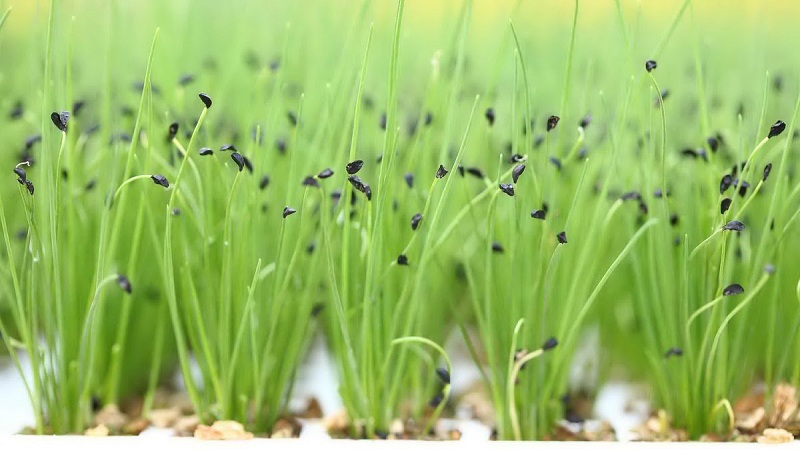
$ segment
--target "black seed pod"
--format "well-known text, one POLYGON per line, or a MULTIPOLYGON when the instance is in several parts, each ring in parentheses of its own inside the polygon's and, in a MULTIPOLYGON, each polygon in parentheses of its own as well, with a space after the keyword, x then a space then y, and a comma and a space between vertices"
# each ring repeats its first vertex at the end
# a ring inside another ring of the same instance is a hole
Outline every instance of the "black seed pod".
POLYGON ((497 253, 504 253, 504 249, 502 245, 498 242, 493 242, 491 246, 491 248, 492 252, 497 253))
POLYGON ((673 226, 673 227, 678 225, 680 220, 678 215, 676 214, 672 214, 670 217, 670 225, 673 226))
POLYGON ((448 172, 443 165, 439 165, 435 176, 437 179, 441 179, 442 178, 448 174, 448 172))
POLYGON ((170 142, 175 138, 179 129, 179 125, 177 122, 173 122, 169 127, 166 141, 169 143, 170 142))
POLYGON ((418 213, 413 216, 412 217, 411 222, 411 226, 412 230, 417 230, 418 227, 423 217, 422 214, 418 213))
POLYGON ((653 60, 648 60, 647 62, 646 60, 645 67, 647 72, 651 72, 653 70, 657 68, 657 62, 653 60))
POLYGON ((469 167, 465 169, 466 173, 470 174, 470 175, 480 179, 484 179, 484 175, 481 169, 476 167, 469 167))
POLYGON ((433 120, 433 116, 431 112, 429 111, 428 111, 425 116, 424 125, 427 126, 431 125, 431 124, 433 120))
POLYGON ((683 350, 679 348, 675 347, 668 349, 666 353, 665 354, 665 358, 670 358, 668 357, 674 356, 679 357, 683 355, 683 350))
POLYGON ((500 190, 507 195, 513 197, 515 194, 514 188, 513 184, 500 184, 499 187, 500 190))
POLYGON ((387 124, 387 115, 385 112, 381 114, 379 121, 379 126, 381 130, 386 130, 387 124))
POLYGON ((558 116, 552 115, 554 116, 550 116, 547 120, 547 124, 546 129, 548 132, 556 128, 560 119, 558 116))
POLYGON ((130 294, 132 293, 132 288, 131 284, 129 280, 126 276, 122 275, 118 275, 117 278, 117 283, 122 290, 127 293, 130 294))
POLYGON ((328 168, 326 168, 317 175, 318 178, 322 179, 326 179, 334 175, 334 173, 332 169, 328 168))
POLYGON ((516 184, 519 178, 524 171, 526 167, 525 165, 520 164, 516 166, 515 166, 513 170, 512 171, 512 177, 513 183, 515 183, 516 184))
POLYGON ((54 124, 60 131, 65 132, 67 131, 67 123, 70 117, 70 113, 66 111, 62 111, 61 113, 55 112, 51 113, 51 119, 54 124))
POLYGON ((203 156, 213 155, 213 151, 211 148, 205 147, 203 147, 199 149, 199 153, 202 157, 203 156))
POLYGON ((745 181, 742 180, 739 185, 739 187, 738 192, 741 197, 745 196, 750 185, 745 181))
POLYGON ((206 109, 209 109, 212 105, 212 101, 210 97, 205 93, 200 92, 202 93, 199 93, 199 97, 203 103, 206 109))
POLYGON ((635 191, 632 191, 624 193, 620 198, 624 201, 633 200, 641 200, 641 195, 639 192, 635 191))
POLYGON ((34 185, 31 180, 25 180, 24 182, 27 189, 30 195, 34 195, 35 188, 34 185))
POLYGON ((404 179, 406 183, 409 188, 413 188, 413 180, 414 182, 413 174, 411 173, 407 173, 404 175, 404 179))
POLYGON ((721 180, 720 185, 720 194, 724 194, 731 186, 733 183, 733 179, 731 175, 729 174, 725 174, 721 180))
POLYGON ((237 152, 233 152, 231 155, 231 159, 237 164, 239 172, 240 172, 244 169, 245 165, 245 160, 243 156, 237 152))
POLYGON ((270 182, 270 178, 269 175, 263 175, 259 183, 259 189, 263 190, 268 186, 270 182))
POLYGON ((287 206, 283 209, 282 216, 284 219, 289 216, 297 212, 294 208, 287 206))
POLYGON ((485 112, 485 116, 489 125, 489 126, 493 126, 495 119, 495 113, 493 109, 494 108, 488 108, 485 112))
POLYGON ((707 138, 707 143, 712 152, 716 152, 718 149, 719 145, 719 141, 716 137, 712 136, 707 138))
POLYGON ((765 166, 763 173, 763 178, 761 179, 765 182, 769 176, 772 169, 772 165, 773 164, 769 163, 765 166))
POLYGON ((439 392, 441 393, 436 394, 429 402, 429 406, 433 408, 437 408, 442 402, 444 399, 443 393, 439 392))
POLYGON ((745 229, 745 225, 740 221, 736 220, 735 221, 731 221, 725 224, 722 228, 723 231, 742 231, 745 229))
POLYGON ((406 255, 404 254, 400 254, 397 258, 397 263, 398 265, 407 266, 408 264, 408 259, 406 255))
POLYGON ((731 284, 723 289, 723 296, 731 296, 738 295, 744 293, 744 288, 739 284, 731 284))
POLYGON ((450 375, 449 371, 445 368, 437 368, 436 373, 443 384, 450 384, 450 375))
POLYGON ((230 151, 237 151, 236 147, 232 144, 226 144, 220 147, 220 149, 221 152, 232 150, 230 151))
POLYGON ((553 337, 549 337, 542 346, 541 348, 543 351, 547 351, 552 349, 556 347, 558 343, 557 339, 553 337))
POLYGON ((306 186, 318 188, 320 186, 319 183, 316 178, 315 178, 311 176, 306 176, 308 177, 305 177, 302 183, 303 186, 306 186))
POLYGON ((783 133, 786 127, 786 125, 783 121, 779 120, 772 125, 768 134, 768 138, 772 138, 778 136, 783 133))
POLYGON ((526 161, 527 159, 526 157, 520 154, 514 154, 509 158, 508 162, 511 164, 520 163, 526 161))
POLYGON ((546 214, 547 213, 543 210, 533 210, 531 213, 531 217, 537 219, 541 220, 545 220, 546 214))
POLYGON ((773 264, 769 264, 769 263, 764 266, 764 271, 768 274, 774 274, 776 270, 775 266, 773 264))
POLYGON ((151 175, 151 178, 155 184, 159 185, 165 188, 169 188, 169 183, 165 176, 159 174, 158 174, 151 175))
POLYGON ((579 124, 580 127, 585 129, 586 128, 591 124, 593 118, 591 114, 588 114, 582 118, 579 124))
POLYGON ((558 158, 550 156, 549 160, 556 168, 556 169, 560 171, 562 168, 562 164, 560 160, 558 158))
POLYGON ((346 165, 346 170, 348 174, 353 175, 360 171, 364 164, 363 160, 354 160, 346 165))
POLYGON ((557 239, 560 244, 566 244, 567 242, 567 237, 565 231, 563 231, 557 234, 557 239))
POLYGON ((731 206, 732 200, 733 199, 725 197, 721 202, 720 207, 720 212, 721 214, 725 214, 731 206))
POLYGON ((287 114, 287 118, 291 126, 296 126, 298 121, 296 114, 292 111, 288 111, 287 114))
POLYGON ((26 173, 24 169, 20 167, 14 167, 13 172, 17 175, 19 180, 21 180, 21 184, 28 179, 27 178, 26 173))
POLYGON ((183 75, 179 78, 178 83, 181 86, 186 86, 192 83, 195 79, 194 75, 188 73, 183 75))

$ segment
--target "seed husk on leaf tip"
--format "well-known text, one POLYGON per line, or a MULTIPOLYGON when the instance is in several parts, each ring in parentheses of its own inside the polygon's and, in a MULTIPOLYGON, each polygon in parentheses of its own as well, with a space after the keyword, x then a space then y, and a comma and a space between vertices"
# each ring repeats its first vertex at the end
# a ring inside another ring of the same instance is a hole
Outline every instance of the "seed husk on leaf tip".
POLYGON ((733 199, 725 197, 721 202, 720 207, 720 212, 721 214, 725 214, 728 210, 729 209, 733 199))
POLYGON ((437 179, 441 179, 442 178, 448 174, 448 170, 442 165, 440 164, 438 168, 436 173, 436 177, 437 179))
POLYGON ((723 296, 731 296, 738 295, 744 293, 744 288, 739 284, 734 284, 736 283, 729 285, 723 289, 723 296))
POLYGON ((514 188, 513 184, 505 183, 499 185, 499 189, 508 196, 513 197, 515 194, 514 188))
POLYGON ((353 175, 360 171, 363 166, 364 162, 363 160, 354 160, 346 165, 346 170, 348 174, 353 175))
POLYGON ((411 226, 412 230, 416 231, 423 217, 422 214, 418 213, 413 216, 412 217, 411 222, 411 226))
POLYGON ((731 231, 742 231, 745 229, 745 225, 740 221, 736 220, 726 223, 722 228, 722 230, 731 231))
POLYGON ((778 136, 783 133, 786 127, 786 125, 783 121, 779 120, 778 120, 771 126, 768 134, 768 138, 772 138, 778 136))
POLYGON ((762 179, 765 183, 770 174, 772 169, 772 163, 768 163, 765 167, 763 173, 763 177, 762 179))
POLYGON ((504 249, 502 245, 498 242, 493 242, 491 246, 492 252, 497 253, 504 253, 504 249))
POLYGON ((657 62, 654 60, 647 60, 645 64, 646 71, 649 72, 657 68, 657 62))
POLYGON ((549 337, 544 343, 541 348, 543 351, 547 351, 552 349, 556 347, 558 344, 558 340, 553 337, 549 337))
POLYGON ((213 155, 213 151, 211 148, 205 147, 203 147, 199 149, 199 155, 204 156, 206 156, 213 155))
POLYGON ((557 234, 557 239, 560 244, 567 244, 567 239, 566 232, 564 231, 561 232, 557 234))
POLYGON ((769 264, 769 263, 764 266, 764 271, 768 274, 774 274, 776 270, 776 268, 773 264, 769 264))
POLYGON ((586 129, 591 123, 593 118, 591 113, 587 113, 581 120, 579 124, 580 128, 586 129))
POLYGON ((27 178, 24 182, 27 189, 30 195, 34 195, 35 188, 34 185, 31 180, 27 180, 27 178))
POLYGON ((673 348, 668 349, 666 353, 665 354, 665 358, 670 358, 668 357, 674 356, 679 357, 683 355, 683 350, 679 348, 675 347, 671 347, 673 348))
POLYGON ((450 384, 450 375, 449 371, 445 368, 436 368, 436 373, 441 381, 445 384, 450 384))
POLYGON ((26 173, 24 169, 20 167, 14 167, 13 171, 18 177, 20 181, 21 179, 21 183, 24 183, 27 179, 26 173))
POLYGON ((155 175, 151 175, 151 178, 155 184, 159 185, 165 188, 169 188, 169 183, 166 177, 162 175, 158 174, 153 174, 155 175))
POLYGON ((259 189, 263 190, 268 186, 270 182, 270 178, 269 175, 264 175, 259 182, 259 189))
POLYGON ((320 186, 319 183, 316 178, 315 178, 311 176, 306 176, 308 177, 305 177, 302 183, 303 186, 315 187, 317 188, 320 186))
POLYGON ((132 288, 131 284, 129 280, 126 276, 120 274, 120 275, 117 276, 117 282, 120 288, 125 292, 129 294, 133 293, 132 292, 132 288))
POLYGON ((508 162, 511 164, 519 163, 523 162, 527 160, 527 157, 523 155, 519 154, 514 154, 509 158, 508 162))
POLYGON ((168 131, 167 142, 171 142, 175 137, 176 136, 179 129, 179 123, 175 122, 174 122, 170 124, 168 131))
POLYGON ((407 185, 410 189, 413 188, 413 184, 414 180, 413 174, 409 173, 407 173, 404 175, 404 179, 407 185))
POLYGON ((515 166, 513 170, 512 171, 512 177, 513 183, 517 183, 519 178, 521 175, 525 170, 526 166, 522 164, 518 164, 520 165, 515 166))
POLYGON ((289 216, 297 212, 294 208, 287 206, 283 209, 282 216, 284 219, 289 216))
POLYGON ((51 113, 51 119, 53 123, 60 131, 65 132, 67 131, 67 124, 71 114, 67 111, 61 111, 60 113, 56 112, 51 113))
POLYGON ((212 101, 209 95, 205 94, 207 93, 199 93, 199 97, 203 103, 206 109, 210 109, 212 105, 212 101))
POLYGON ((559 116, 551 115, 547 120, 546 130, 549 132, 550 131, 556 128, 560 120, 559 116))
POLYGON ((444 399, 443 395, 441 392, 437 394, 429 401, 429 406, 433 408, 437 408, 442 402, 444 399))
POLYGON ((531 217, 535 219, 544 220, 545 220, 546 214, 545 210, 538 209, 537 210, 533 210, 531 213, 531 217))
POLYGON ((334 175, 334 171, 331 168, 327 168, 323 170, 316 176, 321 179, 326 179, 334 175))
POLYGON ((494 109, 490 107, 485 112, 485 116, 489 125, 489 126, 493 126, 495 119, 495 114, 494 109))
POLYGON ((232 144, 225 144, 220 147, 220 151, 222 152, 231 150, 233 151, 237 151, 236 147, 232 144))
POLYGON ((231 159, 235 162, 238 167, 239 173, 243 170, 245 166, 245 162, 244 158, 241 154, 237 152, 233 152, 231 155, 231 159))
POLYGON ((404 254, 400 254, 397 258, 397 263, 398 265, 407 266, 408 264, 408 259, 406 255, 404 254))
POLYGON ((558 158, 551 156, 549 159, 549 160, 556 168, 556 169, 560 171, 562 168, 562 164, 560 160, 558 158))
POLYGON ((720 194, 724 194, 731 186, 733 183, 733 177, 729 174, 725 174, 721 180, 720 185, 720 194))

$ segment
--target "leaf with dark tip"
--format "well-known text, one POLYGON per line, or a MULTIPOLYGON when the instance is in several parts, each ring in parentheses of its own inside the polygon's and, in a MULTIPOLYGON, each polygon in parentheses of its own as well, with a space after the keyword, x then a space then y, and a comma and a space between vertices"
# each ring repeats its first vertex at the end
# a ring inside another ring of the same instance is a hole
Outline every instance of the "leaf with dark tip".
POLYGON ((238 167, 239 173, 243 170, 245 166, 245 162, 244 158, 241 154, 237 152, 233 152, 231 155, 231 159, 235 162, 238 167))
POLYGON ((284 219, 289 216, 297 212, 294 208, 287 206, 283 209, 282 216, 284 219))
POLYGON ((205 93, 200 92, 202 93, 199 93, 199 97, 203 103, 206 109, 210 109, 212 105, 212 101, 210 97, 205 93))
POLYGON ((744 288, 739 284, 735 284, 735 283, 728 286, 723 289, 723 296, 731 296, 738 295, 744 293, 744 288))
POLYGON ((499 185, 499 189, 504 193, 509 196, 513 197, 515 194, 514 188, 513 184, 504 183, 499 185))
POLYGON ((514 167, 512 171, 512 179, 514 184, 515 184, 519 181, 518 180, 521 175, 525 170, 526 166, 522 164, 519 164, 514 167))
POLYGON ((169 183, 166 177, 162 175, 158 174, 153 174, 155 175, 151 175, 151 178, 155 184, 159 185, 165 188, 169 188, 169 183))
POLYGON ((346 170, 348 174, 353 175, 360 171, 363 166, 364 162, 363 160, 354 160, 346 165, 346 170))

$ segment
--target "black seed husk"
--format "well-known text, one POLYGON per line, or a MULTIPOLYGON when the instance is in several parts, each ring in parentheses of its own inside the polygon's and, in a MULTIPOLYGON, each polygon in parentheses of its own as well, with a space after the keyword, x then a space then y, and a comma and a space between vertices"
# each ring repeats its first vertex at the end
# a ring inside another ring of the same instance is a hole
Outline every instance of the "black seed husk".
POLYGON ((740 221, 736 220, 735 221, 731 221, 725 224, 722 228, 722 230, 729 231, 742 231, 745 229, 745 225, 740 221))
POLYGON ((317 175, 318 178, 322 179, 326 179, 334 175, 334 173, 332 169, 328 168, 326 168, 317 175))
POLYGON ((294 208, 287 206, 283 209, 282 216, 284 219, 289 216, 297 212, 296 211, 294 208))
POLYGON ((646 71, 649 72, 657 68, 657 62, 654 60, 647 60, 645 64, 646 71))
POLYGON ((237 164, 239 172, 240 172, 244 169, 245 165, 245 161, 243 156, 237 152, 233 152, 231 155, 231 159, 237 164))
POLYGON ((499 189, 504 193, 509 196, 513 197, 515 194, 514 188, 513 184, 509 184, 505 183, 499 185, 499 189))
POLYGON ((772 138, 778 136, 783 133, 786 127, 786 125, 783 121, 779 120, 778 120, 771 126, 768 134, 768 138, 772 138))
POLYGON ((411 222, 411 226, 412 230, 417 230, 418 227, 423 217, 422 214, 418 213, 413 216, 412 217, 411 222))
POLYGON ((541 348, 543 351, 547 351, 552 349, 556 347, 558 343, 557 339, 553 337, 549 337, 542 346, 541 348))
POLYGON ((560 119, 558 116, 553 115, 548 118, 547 123, 546 129, 548 132, 551 131, 556 128, 560 119))
POLYGON ((165 188, 169 188, 169 183, 165 176, 159 174, 158 174, 151 175, 151 178, 155 184, 159 185, 165 188))
POLYGON ((448 174, 448 170, 446 170, 444 166, 440 164, 438 168, 436 173, 436 177, 437 179, 441 179, 442 178, 448 174))
POLYGON ((201 147, 198 152, 202 156, 204 156, 213 155, 213 151, 211 148, 205 147, 201 147))
POLYGON ((512 171, 512 177, 513 183, 515 183, 516 184, 518 180, 521 175, 525 170, 526 166, 522 164, 518 164, 520 165, 515 166, 513 170, 512 171))
POLYGON ((129 280, 126 276, 122 275, 118 275, 117 278, 117 282, 120 288, 125 292, 129 294, 133 293, 132 292, 132 288, 131 284, 129 280))
POLYGON ((353 175, 360 171, 364 164, 363 160, 354 160, 346 165, 346 170, 348 174, 353 175))
POLYGON ((541 220, 545 220, 546 214, 545 210, 540 210, 536 209, 538 210, 533 210, 531 213, 531 217, 537 219, 541 220))
POLYGON ((738 295, 744 293, 744 288, 739 284, 735 284, 735 283, 728 286, 723 289, 723 296, 731 296, 738 295))
POLYGON ((725 214, 728 210, 730 207, 733 199, 725 197, 721 202, 720 205, 720 212, 721 214, 725 214))
POLYGON ((199 93, 199 97, 203 103, 205 107, 205 108, 209 109, 212 105, 212 101, 210 97, 205 93, 199 93))
POLYGON ((567 242, 567 237, 565 231, 563 231, 557 234, 557 239, 560 244, 566 244, 567 242))

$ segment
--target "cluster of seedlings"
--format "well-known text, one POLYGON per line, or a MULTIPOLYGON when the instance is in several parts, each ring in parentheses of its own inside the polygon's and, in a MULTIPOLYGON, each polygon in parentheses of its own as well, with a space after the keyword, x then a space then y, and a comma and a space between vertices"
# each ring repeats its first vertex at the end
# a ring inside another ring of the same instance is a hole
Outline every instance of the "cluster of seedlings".
MULTIPOLYGON (((684 62, 677 57, 628 66, 602 65, 624 80, 613 102, 572 78, 573 62, 585 66, 576 49, 577 0, 570 44, 559 56, 568 63, 562 75, 563 90, 535 94, 534 53, 512 24, 496 47, 496 68, 474 68, 467 44, 472 3, 464 2, 442 61, 435 55, 432 71, 401 62, 405 1, 398 0, 392 37, 382 43, 367 22, 368 1, 351 20, 348 37, 321 46, 342 55, 329 71, 307 65, 296 37, 313 28, 297 8, 291 9, 308 28, 286 28, 281 51, 240 54, 247 42, 236 40, 216 54, 194 43, 185 59, 159 55, 175 31, 156 30, 141 80, 109 63, 104 83, 88 69, 101 65, 96 56, 70 57, 80 37, 58 25, 71 15, 52 0, 48 19, 27 32, 46 37, 44 69, 28 76, 4 72, 20 90, 0 103, 4 141, 23 150, 0 158, 15 178, 0 186, 0 331, 7 353, 22 375, 33 405, 36 433, 79 433, 91 426, 99 409, 141 396, 143 418, 153 409, 155 393, 178 367, 198 421, 235 420, 257 434, 267 433, 285 418, 299 367, 314 335, 321 332, 337 364, 348 437, 387 437, 396 419, 415 421, 416 438, 431 435, 440 416, 452 410, 451 361, 442 345, 455 333, 469 350, 495 412, 490 424, 499 439, 551 438, 558 420, 583 421, 567 400, 588 388, 569 375, 583 335, 591 326, 600 329, 602 374, 619 365, 652 387, 653 404, 692 439, 711 432, 730 437, 736 433, 733 404, 761 380, 768 390, 782 381, 800 386, 800 269, 792 250, 799 248, 800 186, 795 126, 800 100, 787 106, 790 87, 768 75, 758 116, 745 113, 743 101, 709 103, 704 90, 714 91, 698 59, 692 85, 664 69, 684 62), (656 76, 683 95, 660 88, 656 76)), ((0 41, 20 39, 0 28, 0 41)), ((629 29, 619 8, 627 50, 629 29)), ((209 37, 195 30, 192 38, 207 43, 209 37)), ((686 9, 673 19, 670 37, 686 9)))

